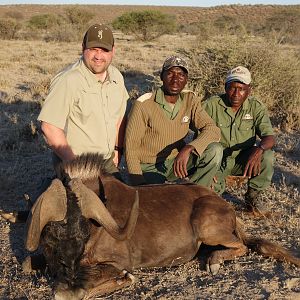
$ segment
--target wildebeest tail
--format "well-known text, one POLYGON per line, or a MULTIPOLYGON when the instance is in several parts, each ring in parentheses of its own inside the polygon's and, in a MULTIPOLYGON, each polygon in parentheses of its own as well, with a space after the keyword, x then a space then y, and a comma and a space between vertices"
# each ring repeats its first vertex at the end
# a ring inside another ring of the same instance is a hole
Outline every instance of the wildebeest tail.
POLYGON ((245 245, 250 249, 266 257, 271 257, 279 260, 288 262, 300 267, 300 258, 297 257, 293 255, 290 251, 279 245, 262 238, 257 238, 249 236, 246 235, 242 228, 241 224, 238 220, 237 223, 236 233, 238 237, 242 239, 245 245))

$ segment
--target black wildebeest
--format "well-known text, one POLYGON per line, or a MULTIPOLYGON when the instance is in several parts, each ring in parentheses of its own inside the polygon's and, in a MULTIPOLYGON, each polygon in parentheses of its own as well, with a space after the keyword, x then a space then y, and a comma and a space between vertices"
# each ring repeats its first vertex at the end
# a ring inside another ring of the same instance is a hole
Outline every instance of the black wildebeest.
POLYGON ((134 280, 130 272, 139 267, 155 267, 177 265, 188 261, 195 257, 202 243, 211 246, 222 245, 222 249, 215 249, 208 257, 206 265, 209 272, 216 275, 222 262, 244 255, 249 248, 254 248, 261 254, 290 262, 300 267, 300 260, 281 247, 263 239, 246 237, 237 221, 233 206, 209 189, 195 184, 167 184, 132 187, 125 184, 110 175, 103 174, 101 168, 103 160, 100 156, 93 154, 86 154, 70 163, 62 163, 57 170, 58 177, 38 199, 32 209, 27 223, 28 227, 26 245, 27 250, 34 251, 40 245, 49 267, 56 280, 55 299, 80 299, 107 293, 130 285, 134 280))

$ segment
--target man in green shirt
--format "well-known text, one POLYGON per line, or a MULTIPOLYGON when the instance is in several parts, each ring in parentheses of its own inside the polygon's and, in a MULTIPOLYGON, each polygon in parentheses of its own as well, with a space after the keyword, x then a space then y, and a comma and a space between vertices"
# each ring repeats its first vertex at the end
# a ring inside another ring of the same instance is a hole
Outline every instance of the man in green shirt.
POLYGON ((120 152, 114 152, 122 147, 125 128, 124 123, 124 117, 128 96, 121 73, 111 64, 115 51, 113 32, 104 24, 95 24, 88 29, 83 39, 82 48, 82 55, 79 60, 55 76, 51 83, 50 90, 38 118, 41 123, 41 128, 48 144, 54 152, 54 164, 58 161, 71 161, 78 155, 89 152, 102 154, 106 162, 106 171, 110 173, 118 173, 117 167, 120 152))
POLYGON ((186 61, 180 57, 172 56, 165 60, 161 71, 162 87, 152 93, 145 94, 136 100, 129 115, 125 139, 125 156, 132 185, 151 183, 162 183, 188 177, 190 181, 206 186, 211 187, 213 179, 221 161, 222 155, 222 147, 218 142, 220 138, 220 131, 213 121, 202 108, 200 99, 191 91, 183 90, 188 81, 188 66, 186 61), (190 129, 194 131, 196 137, 188 143, 185 139, 188 135, 190 129))
POLYGON ((254 97, 250 96, 251 89, 250 85, 251 81, 251 75, 248 69, 242 66, 239 66, 229 71, 225 81, 225 94, 214 96, 203 102, 203 106, 207 112, 221 130, 221 143, 223 147, 223 157, 221 166, 216 176, 215 191, 219 193, 223 193, 225 189, 225 178, 229 175, 241 175, 248 178, 248 188, 245 198, 247 208, 249 211, 265 213, 267 210, 267 204, 262 192, 270 185, 273 173, 274 155, 273 151, 271 150, 275 143, 274 135, 270 120, 265 105, 254 97))

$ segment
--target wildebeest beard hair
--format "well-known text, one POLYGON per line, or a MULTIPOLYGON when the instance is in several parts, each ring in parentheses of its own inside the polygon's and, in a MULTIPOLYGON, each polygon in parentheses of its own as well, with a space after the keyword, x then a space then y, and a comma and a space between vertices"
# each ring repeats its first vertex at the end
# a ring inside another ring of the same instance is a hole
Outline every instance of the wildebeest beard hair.
POLYGON ((80 260, 84 251, 84 248, 90 236, 90 225, 88 220, 82 216, 81 211, 78 205, 76 196, 67 186, 66 190, 67 194, 67 211, 65 219, 59 222, 51 222, 46 225, 42 233, 41 244, 50 272, 55 279, 56 283, 64 283, 72 288, 83 287, 85 282, 85 272, 84 268, 80 266, 80 260))

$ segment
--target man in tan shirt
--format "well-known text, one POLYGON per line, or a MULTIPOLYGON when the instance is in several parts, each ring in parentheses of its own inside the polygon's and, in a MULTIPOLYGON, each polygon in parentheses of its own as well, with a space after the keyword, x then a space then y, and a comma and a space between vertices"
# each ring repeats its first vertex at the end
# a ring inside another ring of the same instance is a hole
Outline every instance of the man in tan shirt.
POLYGON ((106 170, 111 173, 118 172, 117 166, 120 155, 114 152, 122 147, 124 132, 124 117, 128 96, 121 73, 111 64, 115 51, 113 33, 107 26, 102 24, 95 24, 88 29, 84 37, 82 45, 82 57, 75 63, 57 75, 52 81, 49 93, 38 118, 41 122, 41 127, 48 144, 54 152, 55 161, 71 161, 78 155, 89 152, 102 154, 106 161, 106 170))
POLYGON ((165 60, 161 71, 162 87, 152 93, 147 93, 136 100, 129 115, 125 139, 125 156, 130 177, 131 183, 135 185, 149 183, 162 183, 166 181, 172 181, 189 177, 190 181, 209 187, 212 185, 213 178, 220 165, 222 157, 222 146, 218 143, 220 138, 220 131, 213 121, 202 108, 200 99, 191 91, 183 90, 188 81, 188 66, 185 60, 176 56, 171 56, 165 60), (186 140, 190 129, 195 132, 195 138, 187 144, 186 140))

